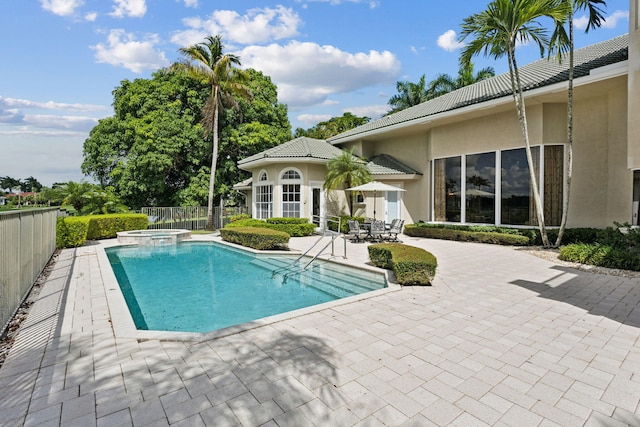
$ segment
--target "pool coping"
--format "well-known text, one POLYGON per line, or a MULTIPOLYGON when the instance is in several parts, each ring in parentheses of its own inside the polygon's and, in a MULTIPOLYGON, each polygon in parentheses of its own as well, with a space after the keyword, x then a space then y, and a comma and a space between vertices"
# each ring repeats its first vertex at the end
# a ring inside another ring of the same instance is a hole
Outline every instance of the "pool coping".
MULTIPOLYGON (((240 333, 249 330, 317 312, 323 310, 360 301, 400 290, 401 286, 393 281, 393 277, 388 270, 366 265, 358 265, 333 257, 320 256, 321 260, 385 275, 387 287, 382 289, 376 290, 283 313, 204 333, 190 332, 158 331, 137 330, 113 270, 104 249, 117 246, 128 246, 114 239, 97 241, 96 253, 109 309, 112 327, 116 338, 144 340, 177 341, 206 341, 240 333)), ((298 250, 280 251, 259 251, 222 241, 221 238, 208 235, 194 236, 185 242, 214 242, 259 255, 287 254, 291 255, 302 254, 298 250)))

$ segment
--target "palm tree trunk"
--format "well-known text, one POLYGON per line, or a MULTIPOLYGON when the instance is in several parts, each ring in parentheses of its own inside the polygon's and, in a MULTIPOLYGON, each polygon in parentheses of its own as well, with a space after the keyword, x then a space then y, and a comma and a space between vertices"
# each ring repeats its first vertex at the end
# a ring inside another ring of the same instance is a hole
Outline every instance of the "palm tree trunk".
POLYGON ((208 199, 207 217, 206 230, 214 230, 213 219, 213 206, 214 192, 215 178, 217 162, 219 141, 218 132, 218 120, 219 116, 218 99, 218 87, 214 89, 213 136, 212 163, 211 168, 208 199))
POLYGON ((526 114, 526 109, 522 92, 522 86, 517 65, 514 49, 510 49, 508 53, 509 64, 512 88, 513 95, 517 110, 522 133, 525 141, 525 148, 527 159, 529 166, 529 172, 534 200, 536 209, 536 214, 541 235, 543 246, 549 247, 550 245, 546 230, 544 219, 544 214, 538 186, 538 180, 535 171, 529 138, 526 114))
POLYGON ((569 12, 569 64, 568 87, 567 122, 567 163, 565 187, 562 216, 555 247, 559 247, 566 228, 568 216, 570 190, 571 186, 573 163, 573 149, 572 145, 573 139, 573 95, 574 63, 574 44, 573 21, 573 4, 569 12))

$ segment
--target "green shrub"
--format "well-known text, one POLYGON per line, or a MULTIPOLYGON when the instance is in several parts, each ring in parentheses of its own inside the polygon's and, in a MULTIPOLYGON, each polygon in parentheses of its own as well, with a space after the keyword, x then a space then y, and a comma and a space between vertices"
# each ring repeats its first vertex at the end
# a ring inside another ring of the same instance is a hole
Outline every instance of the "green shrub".
POLYGON ((599 243, 590 244, 580 243, 575 243, 564 246, 560 249, 559 258, 562 260, 604 267, 637 271, 640 271, 640 257, 637 252, 634 252, 599 243))
POLYGON ((461 229, 457 227, 432 227, 421 224, 409 224, 404 227, 404 234, 413 237, 421 237, 448 240, 488 243, 506 245, 523 246, 529 244, 529 238, 522 235, 511 233, 476 231, 468 231, 468 229, 461 229))
POLYGON ((299 218, 279 217, 275 217, 273 218, 269 218, 265 220, 269 224, 305 224, 310 222, 307 218, 299 218))
POLYGON ((315 224, 309 223, 308 219, 304 218, 271 218, 265 221, 266 220, 254 219, 250 218, 248 219, 242 219, 228 224, 225 228, 246 227, 253 227, 264 228, 281 231, 286 233, 292 237, 300 237, 312 235, 316 228, 315 224))
POLYGON ((236 215, 232 215, 230 218, 230 222, 232 223, 237 221, 251 218, 252 217, 248 214, 238 214, 236 215))
POLYGON ((148 226, 148 217, 144 214, 133 214, 125 213, 123 214, 117 214, 95 215, 87 216, 89 219, 89 228, 87 234, 87 240, 96 240, 100 239, 113 238, 117 236, 117 232, 133 230, 146 230, 148 226))
POLYGON ((221 236, 223 240, 259 250, 280 249, 287 247, 290 237, 287 233, 262 227, 226 227, 220 230, 221 236))
POLYGON ((374 265, 379 267, 393 270, 397 281, 403 285, 429 285, 435 276, 437 265, 437 260, 434 255, 424 249, 397 243, 380 243, 368 246, 369 256, 374 265))
POLYGON ((56 248, 64 248, 77 247, 81 246, 86 242, 89 225, 89 217, 58 217, 56 225, 56 248))
POLYGON ((148 217, 143 214, 109 214, 105 215, 96 215, 72 217, 61 217, 57 219, 56 232, 56 244, 58 248, 75 247, 81 246, 85 244, 87 240, 95 240, 116 237, 116 233, 120 231, 147 229, 148 223, 148 217))
MULTIPOLYGON (((349 232, 349 229, 347 221, 350 220, 356 220, 360 223, 364 223, 365 217, 340 216, 340 232, 345 234, 349 232)), ((338 231, 337 228, 338 228, 338 224, 333 222, 329 222, 328 224, 328 228, 333 231, 338 231)))

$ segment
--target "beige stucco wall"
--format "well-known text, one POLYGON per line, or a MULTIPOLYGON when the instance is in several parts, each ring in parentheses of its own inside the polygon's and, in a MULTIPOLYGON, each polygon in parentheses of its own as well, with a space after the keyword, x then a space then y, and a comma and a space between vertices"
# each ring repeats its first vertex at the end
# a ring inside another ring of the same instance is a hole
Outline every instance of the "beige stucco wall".
POLYGON ((631 169, 640 169, 640 120, 637 119, 640 117, 640 24, 640 0, 630 0, 629 39, 629 58, 628 65, 629 69, 628 76, 628 93, 635 96, 629 96, 628 103, 628 128, 627 143, 628 147, 627 166, 631 169))
MULTIPOLYGON (((326 174, 326 165, 314 163, 296 163, 295 160, 287 163, 272 163, 251 169, 254 185, 258 183, 258 179, 263 170, 266 172, 268 177, 267 183, 273 185, 273 217, 282 217, 282 193, 281 188, 282 182, 281 177, 283 172, 289 169, 293 169, 299 172, 302 176, 301 189, 301 217, 311 218, 312 214, 312 188, 318 188, 323 185, 326 174)), ((325 198, 325 214, 335 212, 339 214, 345 214, 348 209, 343 191, 337 191, 325 198)), ((253 198, 254 190, 249 192, 250 197, 248 203, 251 207, 250 211, 255 215, 255 201, 253 198)))
MULTIPOLYGON (((575 89, 574 110, 574 169, 568 227, 589 226, 605 227, 613 225, 613 221, 631 221, 632 173, 626 168, 627 154, 627 81, 625 76, 575 89)), ((386 153, 424 173, 417 181, 405 181, 403 199, 405 210, 403 216, 408 223, 430 219, 430 161, 438 158, 524 147, 523 138, 514 105, 497 105, 493 114, 491 109, 467 118, 461 115, 457 121, 441 125, 436 122, 415 132, 392 133, 369 140, 358 141, 355 145, 365 157, 386 153)), ((567 139, 566 119, 567 113, 566 95, 556 93, 546 96, 542 95, 528 101, 527 113, 531 146, 564 144, 567 139)))

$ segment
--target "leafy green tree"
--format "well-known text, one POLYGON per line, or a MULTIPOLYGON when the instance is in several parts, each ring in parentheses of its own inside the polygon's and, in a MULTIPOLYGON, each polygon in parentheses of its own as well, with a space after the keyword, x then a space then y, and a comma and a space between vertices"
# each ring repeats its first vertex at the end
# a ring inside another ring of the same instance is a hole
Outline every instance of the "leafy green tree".
POLYGON ((398 81, 396 84, 396 88, 398 93, 394 95, 389 99, 388 104, 393 108, 386 114, 389 115, 401 111, 424 102, 434 97, 431 93, 426 82, 426 76, 423 74, 417 83, 413 83, 408 81, 398 81))
POLYGON ((428 91, 430 96, 434 98, 441 96, 445 94, 486 79, 495 76, 495 71, 493 67, 487 67, 482 69, 475 73, 473 64, 470 62, 460 65, 457 76, 453 77, 446 73, 440 74, 433 80, 429 83, 429 87, 428 91))
POLYGON ((13 189, 21 188, 22 182, 18 179, 17 179, 7 176, 0 178, 0 187, 4 189, 8 192, 12 192, 13 189))
POLYGON ((210 94, 205 105, 202 110, 202 122, 206 136, 212 136, 213 142, 209 189, 208 200, 207 229, 213 228, 213 209, 214 191, 219 145, 219 121, 220 111, 226 106, 238 106, 237 102, 232 95, 245 98, 251 98, 251 92, 246 85, 247 77, 245 73, 236 67, 240 65, 240 59, 236 55, 225 53, 221 36, 207 36, 204 42, 178 49, 186 60, 175 64, 170 68, 174 71, 186 73, 192 77, 204 81, 210 88, 210 94))
POLYGON ((84 142, 84 156, 82 171, 96 179, 102 187, 111 186, 127 205, 136 208, 143 206, 170 206, 178 204, 178 195, 198 173, 204 160, 210 160, 210 147, 203 137, 203 131, 200 125, 200 110, 205 102, 204 85, 200 82, 183 75, 158 72, 150 79, 125 80, 114 91, 114 116, 103 119, 91 130, 89 138, 84 142))
POLYGON ((39 192, 42 188, 43 187, 37 179, 32 176, 31 176, 22 181, 20 185, 23 192, 39 192))
POLYGON ((58 193, 62 199, 62 207, 71 206, 76 212, 81 213, 85 205, 86 201, 85 194, 100 188, 96 185, 83 181, 78 182, 70 181, 65 184, 57 188, 58 193))
POLYGON ((82 196, 83 200, 83 205, 81 211, 83 215, 109 214, 116 213, 123 213, 129 211, 128 207, 122 203, 118 196, 114 193, 114 188, 109 186, 104 189, 95 188, 86 192, 82 196))
POLYGON ((515 53, 517 43, 527 43, 531 42, 538 46, 541 57, 549 46, 549 41, 546 30, 537 20, 544 17, 550 17, 556 21, 563 19, 564 13, 559 0, 494 0, 488 4, 486 10, 470 16, 463 21, 461 35, 461 42, 471 36, 475 37, 462 49, 460 61, 463 65, 471 62, 471 58, 480 53, 495 59, 506 56, 508 61, 512 92, 525 144, 525 149, 530 171, 530 178, 538 223, 544 247, 550 245, 545 225, 543 208, 534 167, 527 124, 526 109, 523 96, 523 89, 515 53))
POLYGON ((345 112, 342 117, 334 117, 327 121, 321 122, 309 129, 305 130, 301 128, 297 128, 294 134, 294 138, 301 137, 303 136, 318 139, 327 139, 341 133, 352 129, 367 123, 370 121, 370 117, 358 117, 349 112, 345 112))
MULTIPOLYGON (((327 173, 325 178, 324 187, 325 191, 331 191, 340 189, 344 189, 364 184, 371 181, 371 174, 364 161, 354 155, 354 149, 349 151, 345 150, 339 155, 329 160, 327 164, 327 173)), ((353 197, 348 197, 350 213, 353 214, 353 197)))
POLYGON ((589 17, 585 32, 600 27, 604 18, 603 11, 601 5, 607 6, 604 0, 562 0, 566 7, 566 19, 556 22, 556 26, 551 39, 552 52, 556 52, 560 61, 562 57, 562 54, 568 51, 569 61, 568 86, 567 119, 567 163, 565 187, 565 193, 561 223, 555 246, 559 246, 565 231, 568 215, 573 166, 573 99, 574 77, 574 15, 575 11, 584 10, 588 11, 589 17), (568 28, 568 34, 565 28, 565 23, 568 28))
POLYGON ((220 153, 216 170, 216 184, 215 199, 222 197, 234 199, 239 194, 232 189, 233 184, 242 181, 250 176, 249 172, 237 168, 237 162, 242 159, 278 145, 291 139, 291 129, 286 105, 278 103, 277 86, 261 72, 249 68, 245 72, 248 78, 246 85, 253 94, 251 99, 236 97, 239 109, 224 109, 221 122, 222 126, 220 137, 220 153))

